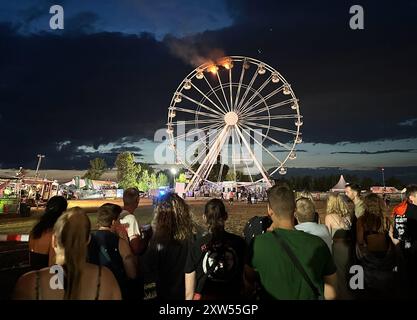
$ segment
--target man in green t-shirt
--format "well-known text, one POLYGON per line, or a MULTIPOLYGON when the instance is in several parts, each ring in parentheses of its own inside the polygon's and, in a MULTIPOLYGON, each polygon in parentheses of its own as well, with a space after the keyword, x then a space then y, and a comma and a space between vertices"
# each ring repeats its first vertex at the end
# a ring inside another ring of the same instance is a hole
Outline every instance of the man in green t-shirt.
POLYGON ((245 270, 245 279, 249 288, 253 287, 257 277, 262 289, 263 296, 275 299, 286 299, 290 300, 301 299, 317 299, 318 295, 314 291, 318 292, 326 299, 336 299, 336 269, 330 252, 325 242, 319 237, 294 229, 294 223, 295 201, 293 192, 287 188, 275 186, 268 190, 268 214, 272 220, 271 231, 255 237, 250 247, 248 261, 245 270), (274 236, 274 232, 285 242, 299 262, 310 280, 310 284, 295 265, 285 249, 274 236))

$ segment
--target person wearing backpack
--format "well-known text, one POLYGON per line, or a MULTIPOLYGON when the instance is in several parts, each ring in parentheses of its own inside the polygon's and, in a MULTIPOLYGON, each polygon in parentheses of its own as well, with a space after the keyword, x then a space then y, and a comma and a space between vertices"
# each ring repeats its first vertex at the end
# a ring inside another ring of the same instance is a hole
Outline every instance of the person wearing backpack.
MULTIPOLYGON (((133 295, 133 290, 132 288, 137 277, 137 260, 132 251, 127 240, 122 238, 115 232, 114 227, 123 208, 113 204, 104 204, 98 209, 97 216, 97 220, 98 230, 92 233, 90 242, 88 246, 88 261, 93 264, 107 267, 112 271, 120 287, 123 299, 130 299, 133 295)), ((137 290, 143 292, 143 287, 137 290)))
POLYGON ((243 291, 243 271, 245 258, 246 244, 244 240, 238 236, 225 231, 225 221, 229 218, 223 202, 219 199, 211 199, 206 205, 203 217, 208 227, 208 231, 196 240, 189 251, 185 268, 185 276, 186 300, 239 300, 243 291))
POLYGON ((249 292, 256 287, 256 279, 258 279, 260 290, 257 297, 265 299, 306 300, 329 299, 336 299, 336 268, 328 246, 321 238, 294 228, 294 214, 296 207, 294 193, 286 187, 274 186, 268 190, 268 213, 272 220, 271 231, 255 237, 249 248, 247 263, 245 267, 245 282, 249 292))

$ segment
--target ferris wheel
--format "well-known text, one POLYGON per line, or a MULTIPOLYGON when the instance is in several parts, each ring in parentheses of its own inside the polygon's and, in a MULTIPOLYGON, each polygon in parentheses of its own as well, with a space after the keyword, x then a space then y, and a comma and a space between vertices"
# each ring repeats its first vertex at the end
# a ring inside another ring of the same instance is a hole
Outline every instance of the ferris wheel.
POLYGON ((195 190, 203 180, 217 184, 222 178, 226 167, 236 182, 240 173, 247 178, 247 181, 255 183, 263 181, 270 187, 272 176, 277 173, 283 175, 287 173, 287 161, 296 159, 295 147, 303 141, 300 129, 303 123, 298 101, 291 86, 279 72, 267 64, 256 59, 240 56, 230 56, 202 64, 187 75, 174 93, 168 111, 167 131, 169 149, 175 153, 177 163, 183 165, 193 175, 185 190, 195 190))

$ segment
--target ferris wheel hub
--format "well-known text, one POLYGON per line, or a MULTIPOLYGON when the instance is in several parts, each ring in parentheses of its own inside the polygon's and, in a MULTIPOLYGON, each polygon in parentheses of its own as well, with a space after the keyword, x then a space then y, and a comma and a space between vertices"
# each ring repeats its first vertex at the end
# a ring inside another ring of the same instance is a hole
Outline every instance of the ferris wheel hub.
POLYGON ((231 111, 231 112, 226 113, 224 117, 224 120, 227 125, 232 126, 236 125, 238 122, 239 118, 236 112, 231 111))

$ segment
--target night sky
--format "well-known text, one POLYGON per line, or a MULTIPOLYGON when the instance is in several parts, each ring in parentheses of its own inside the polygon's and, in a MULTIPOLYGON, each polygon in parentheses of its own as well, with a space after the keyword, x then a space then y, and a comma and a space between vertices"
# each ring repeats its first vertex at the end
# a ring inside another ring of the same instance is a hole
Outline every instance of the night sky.
POLYGON ((244 55, 262 60, 279 70, 292 85, 300 101, 300 108, 304 118, 302 152, 291 166, 303 168, 318 167, 364 168, 417 166, 417 0, 387 1, 343 1, 213 0, 204 2, 192 0, 113 0, 32 1, 20 0, 0 2, 0 119, 1 137, 0 168, 35 167, 38 153, 47 155, 42 167, 58 169, 87 168, 89 159, 100 156, 112 164, 118 152, 126 150, 135 152, 139 161, 153 162, 154 131, 165 126, 168 106, 176 87, 193 68, 194 57, 208 57, 214 52, 229 55, 244 55), (65 12, 65 30, 49 30, 49 7, 53 4, 63 5, 65 12), (365 30, 349 29, 349 7, 355 4, 363 5, 365 15, 365 30))

